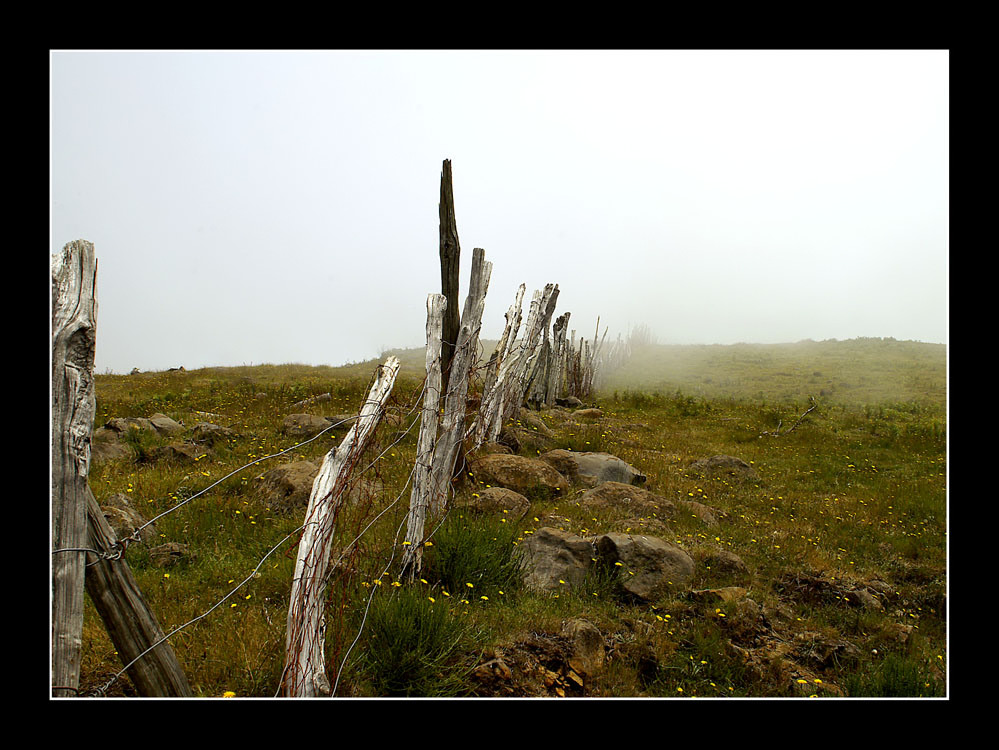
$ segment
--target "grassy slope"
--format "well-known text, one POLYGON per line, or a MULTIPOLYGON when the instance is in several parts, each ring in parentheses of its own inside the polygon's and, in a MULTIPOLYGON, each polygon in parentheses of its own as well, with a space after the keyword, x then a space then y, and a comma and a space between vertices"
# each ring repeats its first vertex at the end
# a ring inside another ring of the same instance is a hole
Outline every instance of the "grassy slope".
MULTIPOLYGON (((535 504, 516 530, 520 537, 546 524, 583 534, 639 529, 677 542, 700 561, 723 549, 740 555, 752 572, 745 581, 699 565, 695 588, 743 584, 783 643, 799 645, 789 656, 801 669, 791 691, 770 648, 752 652, 761 658, 747 662, 739 614, 696 605, 681 594, 641 608, 619 602, 602 590, 543 597, 507 589, 486 599, 443 599, 441 585, 428 581, 426 595, 454 606, 452 619, 474 625, 467 654, 522 641, 532 632, 556 633, 566 617, 583 616, 597 624, 615 649, 607 667, 587 684, 587 695, 716 696, 942 694, 946 645, 946 366, 943 346, 890 341, 862 340, 769 346, 657 347, 638 353, 626 367, 608 376, 598 400, 606 416, 593 424, 545 417, 557 434, 550 447, 612 451, 649 474, 648 488, 669 498, 696 499, 726 515, 719 527, 708 527, 696 518, 635 518, 610 511, 595 516, 576 505, 575 496, 535 504), (690 474, 689 462, 719 452, 750 460, 763 478, 759 483, 737 484, 690 474), (881 611, 852 608, 835 592, 865 583, 884 584, 881 611), (802 653, 801 642, 846 640, 858 650, 824 665, 802 653), (777 437, 759 435, 792 425, 806 407, 810 395, 820 404, 793 432, 777 437)), ((334 399, 309 411, 329 415, 357 410, 373 371, 374 362, 337 368, 273 365, 126 376, 98 376, 98 426, 112 416, 148 416, 158 410, 189 425, 211 411, 240 436, 194 465, 181 466, 115 461, 95 464, 90 481, 98 499, 125 491, 148 517, 167 510, 242 465, 294 445, 277 430, 291 404, 308 395, 332 391, 334 399)), ((168 572, 150 565, 146 545, 131 548, 127 557, 166 630, 185 624, 230 592, 302 520, 273 513, 254 494, 255 478, 287 456, 245 470, 157 522, 159 540, 189 543, 194 556, 168 572)), ((274 695, 282 663, 284 623, 295 550, 286 542, 226 605, 171 639, 198 695, 274 695)), ((362 605, 375 580, 392 585, 381 573, 392 555, 391 540, 405 512, 416 432, 396 442, 387 431, 371 455, 382 489, 340 522, 344 541, 378 510, 388 509, 366 538, 352 574, 334 582, 329 638, 331 663, 338 664, 355 633, 362 605)), ((100 685, 120 669, 100 622, 88 607, 84 649, 84 688, 100 685)), ((377 666, 359 658, 367 652, 363 638, 342 678, 339 694, 377 694, 377 666)), ((394 394, 394 412, 415 418, 422 353, 410 352, 394 394)), ((318 462, 343 433, 299 447, 291 456, 318 462)), ((110 694, 129 694, 127 677, 113 683, 110 694)))

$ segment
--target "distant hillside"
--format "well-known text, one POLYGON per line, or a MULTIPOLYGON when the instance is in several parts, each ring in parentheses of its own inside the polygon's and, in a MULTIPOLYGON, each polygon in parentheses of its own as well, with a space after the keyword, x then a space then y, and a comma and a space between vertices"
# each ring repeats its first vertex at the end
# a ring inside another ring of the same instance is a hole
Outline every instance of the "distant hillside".
MULTIPOLYGON (((776 344, 688 345, 652 345, 641 348, 618 370, 604 374, 597 388, 605 394, 627 390, 673 392, 706 397, 786 401, 802 400, 812 396, 830 403, 870 404, 893 402, 913 402, 942 407, 946 403, 947 363, 946 345, 878 338, 847 339, 776 344)), ((386 350, 379 359, 348 366, 362 376, 391 354, 400 358, 403 372, 420 378, 424 371, 424 348, 386 350)), ((497 342, 482 341, 482 358, 488 357, 497 342)))
POLYGON ((679 390, 688 395, 779 400, 800 400, 812 396, 834 403, 916 402, 941 406, 946 402, 947 358, 945 345, 877 338, 859 338, 850 340, 804 341, 788 344, 685 345, 653 345, 636 352, 618 371, 606 374, 600 388, 606 392, 633 390, 671 392, 679 390))

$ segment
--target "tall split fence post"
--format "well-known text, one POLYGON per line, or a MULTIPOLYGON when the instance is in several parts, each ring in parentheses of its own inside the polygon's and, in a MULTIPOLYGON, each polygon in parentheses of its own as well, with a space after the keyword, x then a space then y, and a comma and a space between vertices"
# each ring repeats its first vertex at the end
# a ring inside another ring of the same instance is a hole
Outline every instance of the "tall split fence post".
POLYGON ((493 264, 485 260, 485 251, 481 248, 474 248, 471 266, 469 288, 461 318, 461 323, 451 366, 451 376, 448 382, 439 440, 435 447, 429 484, 430 509, 432 513, 439 514, 447 506, 447 496, 455 471, 456 461, 464 440, 469 373, 478 356, 478 342, 487 291, 493 264))
POLYGON ((96 344, 97 305, 95 296, 97 264, 93 244, 83 239, 66 244, 51 260, 52 319, 51 422, 51 527, 53 551, 51 562, 51 691, 54 698, 78 694, 80 676, 84 599, 86 551, 88 541, 87 512, 92 432, 96 407, 93 369, 96 344))
POLYGON ((427 299, 426 350, 425 360, 426 374, 420 430, 418 438, 416 464, 414 468, 406 537, 404 543, 405 549, 402 560, 402 575, 411 581, 421 569, 426 515, 430 502, 430 483, 433 457, 439 426, 442 377, 441 354, 441 336, 443 315, 448 303, 446 296, 439 294, 430 294, 427 299))
POLYGON ((382 365, 354 424, 339 445, 327 453, 314 480, 306 513, 303 533, 299 543, 287 620, 285 664, 282 681, 284 695, 290 697, 330 696, 331 688, 325 662, 325 593, 336 520, 351 473, 357 460, 368 444, 384 413, 384 406, 393 388, 400 366, 397 357, 390 357, 382 365))

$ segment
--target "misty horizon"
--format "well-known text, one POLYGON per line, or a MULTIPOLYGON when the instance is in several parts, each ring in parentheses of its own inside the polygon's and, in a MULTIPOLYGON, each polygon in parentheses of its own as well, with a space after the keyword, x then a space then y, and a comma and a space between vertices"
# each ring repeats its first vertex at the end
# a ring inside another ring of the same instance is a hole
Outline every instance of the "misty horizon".
POLYGON ((439 292, 438 205, 442 161, 450 158, 462 259, 460 298, 464 300, 472 248, 481 246, 493 267, 480 337, 498 339, 518 285, 526 283, 525 316, 533 290, 559 284, 557 313, 571 312, 570 328, 591 339, 598 316, 609 341, 644 324, 660 345, 770 344, 872 337, 943 344, 948 342, 949 206, 949 59, 947 51, 245 51, 52 51, 51 56, 51 254, 77 238, 93 242, 98 260, 96 372, 294 363, 335 366, 374 359, 387 350, 423 347, 427 294, 439 292), (444 105, 439 94, 442 79, 451 89, 444 105))

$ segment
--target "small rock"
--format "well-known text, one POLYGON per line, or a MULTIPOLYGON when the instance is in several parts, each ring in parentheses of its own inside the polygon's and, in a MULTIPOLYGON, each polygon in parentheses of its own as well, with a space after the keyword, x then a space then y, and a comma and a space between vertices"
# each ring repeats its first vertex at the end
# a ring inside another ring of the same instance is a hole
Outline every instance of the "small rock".
POLYGON ((661 513, 674 509, 674 505, 671 500, 640 487, 615 481, 607 481, 583 493, 579 498, 580 505, 584 507, 597 508, 613 508, 626 509, 634 513, 642 514, 661 513))
POLYGON ((574 618, 565 622, 562 629, 562 633, 569 638, 572 648, 569 664, 572 670, 583 676, 595 674, 604 664, 606 649, 603 636, 599 629, 589 621, 581 618, 574 618))
POLYGON ((469 461, 470 474, 481 485, 501 486, 515 491, 530 499, 545 499, 555 496, 563 495, 568 489, 568 483, 563 476, 547 463, 538 459, 514 455, 488 454, 469 461))
POLYGON ((207 454, 203 447, 188 443, 173 443, 165 446, 160 446, 150 449, 148 453, 148 459, 152 461, 168 461, 180 463, 193 463, 202 459, 207 454))
POLYGON ((860 588, 846 593, 846 599, 849 604, 856 607, 878 610, 882 610, 883 606, 879 599, 873 595, 870 591, 865 588, 860 588))
POLYGON ((148 418, 150 422, 159 434, 167 436, 176 435, 184 431, 184 426, 167 416, 161 413, 155 413, 148 418))
POLYGON ((197 443, 204 443, 213 445, 236 437, 236 433, 231 429, 207 422, 198 422, 192 429, 191 439, 197 443))
POLYGON ((188 559, 193 559, 188 545, 174 542, 169 542, 149 549, 150 562, 155 566, 161 568, 166 568, 174 566, 183 560, 188 559))
POLYGON ((716 455, 711 457, 693 462, 690 467, 693 471, 705 474, 716 475, 725 475, 741 479, 758 480, 759 476, 753 467, 742 459, 726 455, 716 455))
POLYGON ((282 422, 281 433, 290 437, 306 439, 312 437, 329 428, 331 424, 325 417, 309 414, 300 413, 286 416, 282 422))
POLYGON ((481 490, 474 494, 469 506, 475 511, 482 514, 497 515, 507 518, 511 521, 517 521, 524 517, 530 507, 530 503, 522 494, 506 488, 498 487, 489 487, 481 490))
MULTIPOLYGON (((100 506, 102 513, 118 539, 130 537, 146 523, 146 519, 134 509, 126 493, 116 493, 104 501, 100 506)), ((143 541, 148 542, 156 537, 154 525, 145 526, 139 534, 139 538, 143 541)))
POLYGON ((524 582, 527 588, 537 591, 557 591, 565 587, 577 587, 582 584, 591 565, 594 555, 594 547, 592 543, 569 532, 550 527, 542 527, 533 534, 526 537, 520 548, 523 552, 524 582))
POLYGON ((579 481, 594 487, 603 482, 618 482, 631 485, 637 485, 646 481, 648 477, 629 464, 616 456, 602 452, 582 452, 557 449, 540 454, 539 459, 550 464, 557 470, 572 481, 579 481))
POLYGON ((298 461, 279 465, 263 474, 256 490, 258 498, 266 507, 270 507, 276 512, 289 512, 302 510, 307 507, 315 477, 320 469, 310 461, 298 461))

